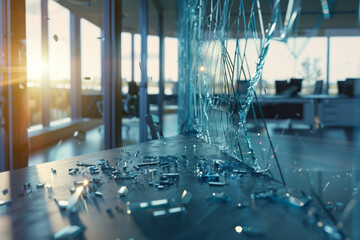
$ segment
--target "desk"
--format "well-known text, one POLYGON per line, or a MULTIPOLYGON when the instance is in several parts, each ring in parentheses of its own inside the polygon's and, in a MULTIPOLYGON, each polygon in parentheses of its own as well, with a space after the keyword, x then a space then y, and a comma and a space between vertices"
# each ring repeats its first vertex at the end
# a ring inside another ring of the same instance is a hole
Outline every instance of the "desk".
MULTIPOLYGON (((76 239, 239 239, 324 239, 325 231, 314 224, 304 222, 306 210, 293 208, 267 200, 251 200, 250 193, 281 185, 267 177, 250 174, 241 174, 237 176, 231 176, 231 172, 225 177, 226 185, 221 187, 198 181, 193 174, 199 159, 233 161, 214 147, 191 137, 179 136, 172 138, 154 141, 43 164, 0 174, 0 199, 13 199, 10 205, 0 206, 0 235, 2 240, 13 239, 49 239, 52 235, 70 223, 85 227, 84 233, 76 239), (74 181, 84 180, 81 174, 69 175, 67 169, 76 167, 77 162, 96 164, 100 159, 105 159, 122 172, 125 161, 127 161, 127 169, 137 172, 137 179, 115 181, 107 170, 91 176, 102 179, 100 184, 95 185, 98 191, 103 192, 103 197, 89 197, 80 206, 78 212, 73 214, 60 210, 54 199, 66 199, 70 196, 69 187, 74 185, 74 181), (166 186, 161 190, 148 184, 152 177, 151 169, 157 169, 154 178, 155 183, 164 169, 159 166, 145 167, 138 171, 133 169, 132 165, 137 164, 146 156, 169 156, 176 158, 180 175, 179 179, 174 185, 166 186), (126 202, 138 202, 162 199, 169 199, 171 206, 181 206, 180 196, 185 189, 192 193, 192 198, 184 213, 179 215, 161 218, 154 218, 151 211, 140 211, 127 214, 126 202), (236 233, 237 226, 257 228, 263 234, 262 238, 236 233), (224 193, 232 199, 226 203, 207 200, 214 193, 224 193), (117 197, 117 190, 125 184, 130 191, 126 197, 117 197), (32 192, 25 195, 21 185, 27 182, 31 184, 32 192), (36 183, 45 182, 53 186, 49 189, 36 189, 36 183), (245 208, 237 208, 239 202, 250 205, 245 208), (1 193, 5 189, 10 191, 6 194, 1 193), (51 168, 56 169, 56 174, 52 173, 51 168)), ((353 179, 358 168, 352 168, 360 155, 360 151, 355 145, 309 138, 274 137, 275 146, 279 145, 278 154, 288 184, 309 192, 309 183, 304 172, 309 169, 309 175, 313 184, 325 203, 329 201, 340 202, 346 205, 352 197, 353 179)), ((352 215, 350 219, 344 223, 344 234, 350 234, 352 222, 359 223, 358 218, 354 220, 352 215)), ((338 217, 345 207, 331 210, 338 217)), ((319 213, 324 221, 330 221, 321 209, 319 213)), ((276 179, 280 179, 276 169, 270 168, 276 179)), ((315 200, 309 204, 317 208, 321 208, 315 200)))
POLYGON ((291 119, 291 122, 295 124, 299 123, 302 124, 309 125, 314 128, 315 122, 314 124, 315 113, 315 105, 316 99, 309 97, 287 97, 279 96, 273 95, 275 96, 262 96, 258 98, 260 104, 264 113, 264 117, 271 122, 280 120, 291 119))
POLYGON ((350 98, 344 95, 305 95, 294 97, 288 97, 273 95, 275 96, 260 96, 258 99, 262 107, 266 119, 271 122, 290 118, 292 123, 299 123, 309 125, 313 128, 315 127, 315 117, 318 117, 321 127, 332 126, 339 126, 344 127, 360 126, 360 100, 355 98, 350 98), (275 116, 279 116, 276 119, 275 116))
POLYGON ((320 122, 322 127, 331 126, 352 127, 356 126, 360 126, 360 99, 344 97, 337 98, 325 98, 320 100, 317 107, 318 109, 318 114, 320 122))

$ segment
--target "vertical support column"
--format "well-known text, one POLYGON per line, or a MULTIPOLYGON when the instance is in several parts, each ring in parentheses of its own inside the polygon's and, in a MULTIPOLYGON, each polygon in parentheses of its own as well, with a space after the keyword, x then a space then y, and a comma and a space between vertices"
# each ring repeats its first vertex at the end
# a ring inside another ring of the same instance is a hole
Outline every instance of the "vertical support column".
POLYGON ((28 117, 27 90, 26 81, 27 83, 26 64, 26 46, 25 42, 26 38, 25 23, 25 0, 12 1, 10 0, 5 0, 4 8, 5 12, 5 33, 6 37, 5 48, 5 69, 9 69, 4 75, 4 126, 7 138, 5 143, 6 159, 6 166, 7 170, 17 169, 18 168, 27 167, 29 150, 28 141, 27 130, 29 122, 28 117))
POLYGON ((42 57, 42 63, 44 67, 42 74, 42 123, 44 127, 49 126, 50 120, 50 90, 51 86, 50 85, 49 70, 48 66, 49 62, 49 53, 48 20, 49 20, 48 13, 48 0, 41 0, 41 41, 42 53, 41 51, 42 57))
MULTIPOLYGON (((3 95, 4 91, 4 71, 0 71, 0 172, 5 171, 6 171, 6 153, 5 138, 6 134, 4 126, 4 108, 5 100, 3 95)), ((5 48, 4 50, 5 44, 4 45, 5 36, 5 11, 4 13, 5 7, 5 3, 4 1, 0 1, 0 70, 1 68, 2 70, 5 65, 5 60, 4 56, 5 48)))
POLYGON ((329 83, 330 75, 329 77, 330 73, 330 38, 331 37, 327 36, 327 65, 326 70, 327 74, 326 79, 326 84, 325 93, 328 94, 329 94, 329 83))
POLYGON ((102 78, 104 89, 103 102, 104 100, 104 116, 105 138, 105 149, 109 149, 121 146, 122 142, 121 128, 122 126, 121 120, 122 116, 122 101, 121 82, 122 84, 121 75, 121 22, 122 8, 121 10, 122 1, 118 0, 103 0, 103 17, 104 15, 103 23, 104 39, 103 44, 103 59, 102 78))
POLYGON ((145 117, 147 113, 147 46, 148 24, 148 0, 140 0, 140 23, 141 45, 141 81, 140 85, 139 104, 139 111, 140 125, 139 127, 140 131, 140 142, 144 142, 147 141, 147 127, 145 117))
POLYGON ((71 119, 77 119, 81 118, 81 98, 82 94, 81 85, 81 38, 80 29, 81 31, 80 22, 80 18, 74 14, 70 12, 70 44, 71 66, 71 86, 70 93, 71 115, 71 119))
POLYGON ((160 10, 158 15, 159 29, 159 87, 158 104, 158 108, 159 122, 162 129, 163 127, 163 118, 164 98, 164 36, 163 31, 164 27, 163 20, 163 14, 160 10))
POLYGON ((134 35, 136 34, 132 33, 131 38, 131 81, 134 82, 135 80, 134 76, 135 68, 134 63, 135 59, 134 46, 134 35))

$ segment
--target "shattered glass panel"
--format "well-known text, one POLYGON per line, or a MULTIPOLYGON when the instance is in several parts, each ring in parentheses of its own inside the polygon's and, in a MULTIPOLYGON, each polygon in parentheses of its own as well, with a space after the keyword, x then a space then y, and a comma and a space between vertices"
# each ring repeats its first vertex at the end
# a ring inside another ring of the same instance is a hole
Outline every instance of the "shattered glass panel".
MULTIPOLYGON (((231 0, 215 1, 179 1, 179 91, 179 125, 182 133, 192 133, 207 142, 215 145, 227 153, 243 162, 256 171, 266 170, 268 166, 268 158, 261 156, 263 151, 260 145, 260 151, 254 151, 254 147, 247 130, 247 123, 246 118, 256 99, 255 89, 260 78, 270 42, 278 19, 279 1, 262 2, 269 14, 262 16, 262 7, 259 1, 235 1, 231 0), (256 52, 257 59, 248 58, 250 52, 256 52)), ((290 7, 289 14, 296 14, 296 5, 290 7)), ((285 20, 286 25, 294 22, 290 15, 285 20)))

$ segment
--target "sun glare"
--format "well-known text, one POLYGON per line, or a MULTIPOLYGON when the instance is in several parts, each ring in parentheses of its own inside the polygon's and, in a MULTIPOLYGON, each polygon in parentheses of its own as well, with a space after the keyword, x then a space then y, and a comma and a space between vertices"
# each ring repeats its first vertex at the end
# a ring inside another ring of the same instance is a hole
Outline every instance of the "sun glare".
POLYGON ((28 61, 27 66, 28 76, 32 76, 34 78, 40 79, 42 74, 48 69, 48 68, 47 64, 40 60, 33 60, 29 62, 28 61))

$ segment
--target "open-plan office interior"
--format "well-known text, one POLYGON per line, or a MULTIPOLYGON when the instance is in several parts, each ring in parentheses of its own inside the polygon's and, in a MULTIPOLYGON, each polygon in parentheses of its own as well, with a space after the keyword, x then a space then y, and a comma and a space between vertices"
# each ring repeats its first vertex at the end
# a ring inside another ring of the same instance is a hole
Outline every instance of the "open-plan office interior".
POLYGON ((6 239, 320 239, 360 239, 360 196, 358 192, 360 181, 360 4, 357 0, 66 0, 0 0, 0 237, 6 239))

